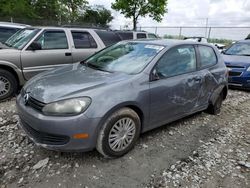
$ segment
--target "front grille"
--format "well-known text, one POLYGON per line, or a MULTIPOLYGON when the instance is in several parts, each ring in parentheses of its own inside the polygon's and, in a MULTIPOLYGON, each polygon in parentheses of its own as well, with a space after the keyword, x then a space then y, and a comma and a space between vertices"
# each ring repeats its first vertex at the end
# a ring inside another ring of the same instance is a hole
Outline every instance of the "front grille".
POLYGON ((241 76, 242 72, 237 72, 229 71, 229 76, 241 76))
POLYGON ((41 144, 56 145, 63 145, 69 142, 70 138, 68 136, 52 134, 47 133, 35 130, 35 129, 28 125, 25 121, 21 120, 21 122, 24 128, 28 133, 30 135, 31 135, 34 140, 41 144))
POLYGON ((28 105, 33 108, 39 111, 42 111, 42 109, 45 105, 45 103, 43 103, 37 100, 32 97, 29 97, 28 101, 27 101, 26 105, 28 105))
POLYGON ((226 65, 226 67, 231 68, 244 68, 242 69, 246 68, 243 66, 231 65, 226 65))

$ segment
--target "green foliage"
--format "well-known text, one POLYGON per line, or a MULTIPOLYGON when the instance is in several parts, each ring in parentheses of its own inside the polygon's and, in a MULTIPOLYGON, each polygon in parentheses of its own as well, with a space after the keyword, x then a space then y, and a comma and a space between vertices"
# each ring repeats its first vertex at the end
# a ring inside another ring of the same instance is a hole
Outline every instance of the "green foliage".
POLYGON ((163 36, 163 38, 168 39, 183 39, 186 37, 182 35, 181 36, 177 35, 169 35, 167 34, 163 36))
POLYGON ((133 20, 133 27, 135 31, 136 29, 138 19, 140 16, 143 17, 147 16, 147 15, 153 19, 159 22, 161 21, 164 15, 167 11, 167 0, 116 0, 114 1, 116 2, 112 3, 112 9, 119 11, 126 17, 128 18, 132 18, 133 20))
POLYGON ((207 42, 212 43, 216 43, 223 44, 227 46, 231 44, 232 44, 233 41, 232 40, 224 39, 211 38, 207 40, 209 41, 207 42))
POLYGON ((61 15, 64 19, 66 19, 70 22, 72 23, 76 21, 79 17, 80 16, 82 11, 85 10, 88 3, 88 1, 84 0, 59 0, 59 4, 61 5, 61 10, 59 10, 65 14, 61 15))
POLYGON ((30 0, 0 0, 0 16, 3 17, 20 17, 29 18, 34 17, 36 16, 32 8, 32 4, 30 0))
POLYGON ((33 7, 34 11, 36 14, 40 19, 57 20, 59 17, 59 13, 60 9, 59 4, 57 0, 49 0, 51 1, 45 0, 36 0, 32 2, 33 7))
POLYGON ((79 20, 84 22, 86 23, 90 23, 94 25, 97 25, 105 27, 109 25, 107 24, 113 20, 113 18, 110 10, 108 10, 102 6, 98 5, 92 7, 88 7, 85 11, 85 13, 81 16, 79 20))

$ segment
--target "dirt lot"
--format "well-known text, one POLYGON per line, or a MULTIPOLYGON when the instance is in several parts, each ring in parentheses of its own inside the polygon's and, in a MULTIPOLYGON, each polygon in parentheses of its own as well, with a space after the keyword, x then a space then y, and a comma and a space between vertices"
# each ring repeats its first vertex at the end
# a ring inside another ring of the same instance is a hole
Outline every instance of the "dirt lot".
POLYGON ((205 113, 200 113, 142 135, 133 151, 132 151, 122 158, 110 160, 104 159, 95 151, 84 153, 62 153, 50 151, 38 147, 31 143, 27 138, 23 132, 17 128, 18 120, 15 108, 15 99, 0 104, 0 188, 11 187, 99 187, 202 187, 234 187, 245 188, 250 187, 250 99, 250 93, 242 91, 233 91, 231 90, 227 99, 224 103, 220 115, 216 116, 212 116, 205 113))

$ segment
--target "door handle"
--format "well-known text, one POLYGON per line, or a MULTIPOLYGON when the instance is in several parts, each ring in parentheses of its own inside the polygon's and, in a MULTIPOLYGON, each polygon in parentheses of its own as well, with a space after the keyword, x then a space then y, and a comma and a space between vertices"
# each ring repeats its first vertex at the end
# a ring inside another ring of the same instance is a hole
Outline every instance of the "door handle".
POLYGON ((69 52, 67 52, 66 51, 65 56, 71 56, 73 54, 69 52))
POLYGON ((197 81, 197 82, 202 80, 202 78, 200 77, 195 77, 194 80, 197 81))

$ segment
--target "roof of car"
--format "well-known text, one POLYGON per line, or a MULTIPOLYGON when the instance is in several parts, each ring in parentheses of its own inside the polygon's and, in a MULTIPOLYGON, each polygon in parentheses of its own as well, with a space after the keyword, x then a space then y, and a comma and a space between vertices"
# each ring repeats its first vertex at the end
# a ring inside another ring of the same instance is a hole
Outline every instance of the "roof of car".
POLYGON ((139 42, 155 45, 170 46, 172 46, 182 44, 202 44, 198 42, 184 40, 168 39, 140 39, 138 40, 131 40, 134 42, 139 42))
POLYGON ((0 22, 0 26, 3 27, 16 28, 20 28, 21 29, 22 28, 29 27, 29 25, 22 24, 9 22, 0 22))
POLYGON ((59 29, 69 29, 82 30, 80 29, 89 30, 100 30, 105 31, 109 31, 111 30, 103 29, 96 28, 86 27, 70 27, 66 26, 68 27, 53 26, 33 26, 29 28, 40 29, 56 29, 54 30, 59 29))
POLYGON ((241 40, 237 42, 239 43, 250 43, 250 39, 244 39, 246 40, 241 40))

